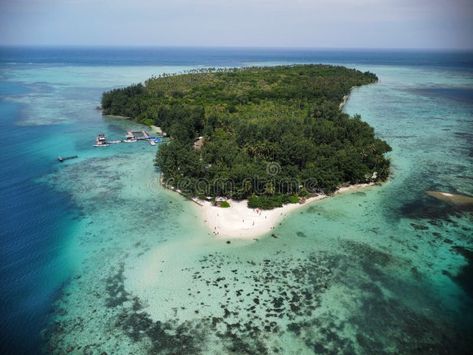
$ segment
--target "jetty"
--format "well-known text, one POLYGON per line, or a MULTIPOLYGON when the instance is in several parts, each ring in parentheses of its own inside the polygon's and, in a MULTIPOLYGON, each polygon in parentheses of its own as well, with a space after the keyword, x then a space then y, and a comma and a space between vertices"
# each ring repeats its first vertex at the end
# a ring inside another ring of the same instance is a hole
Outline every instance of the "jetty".
POLYGON ((128 130, 126 138, 130 137, 131 139, 140 140, 146 140, 150 138, 150 136, 147 131, 141 130, 143 131, 129 131, 128 130))
POLYGON ((150 145, 154 146, 158 143, 163 142, 163 135, 154 136, 150 135, 147 131, 143 130, 131 131, 133 130, 128 130, 125 136, 125 139, 121 140, 107 140, 105 134, 101 133, 97 135, 95 147, 106 147, 111 144, 126 143, 134 143, 140 141, 147 141, 150 145))

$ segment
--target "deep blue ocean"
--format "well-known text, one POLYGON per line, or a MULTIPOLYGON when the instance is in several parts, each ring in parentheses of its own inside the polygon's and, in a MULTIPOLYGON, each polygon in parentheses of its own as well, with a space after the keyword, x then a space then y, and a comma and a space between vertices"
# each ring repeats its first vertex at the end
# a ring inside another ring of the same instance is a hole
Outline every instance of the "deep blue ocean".
POLYGON ((422 50, 372 50, 368 49, 360 50, 355 49, 343 50, 319 49, 321 50, 275 48, 271 49, 245 48, 153 48, 140 47, 136 48, 91 48, 81 47, 59 48, 19 48, 11 47, 2 49, 1 63, 6 64, 78 65, 105 66, 115 65, 130 66, 162 65, 183 66, 190 65, 210 67, 217 66, 239 66, 250 63, 271 62, 315 63, 313 62, 404 66, 410 66, 447 67, 451 69, 472 69, 473 63, 471 52, 457 51, 422 50))
MULTIPOLYGON (((472 114, 473 88, 471 80, 473 73, 473 54, 469 52, 416 51, 412 50, 338 50, 218 48, 24 48, 0 47, 0 129, 2 133, 0 155, 0 288, 1 296, 0 353, 39 353, 44 340, 40 334, 49 322, 54 302, 60 297, 76 266, 77 258, 70 255, 76 228, 84 213, 67 189, 57 189, 43 180, 62 169, 55 156, 77 154, 85 160, 97 153, 91 149, 91 142, 99 129, 118 136, 121 128, 117 124, 104 121, 95 110, 102 91, 143 80, 157 72, 173 72, 198 67, 227 67, 287 63, 332 63, 370 69, 382 68, 389 78, 390 71, 399 70, 406 74, 405 93, 417 95, 420 101, 430 99, 462 107, 466 129, 457 135, 460 146, 451 145, 448 154, 465 163, 455 171, 444 171, 442 166, 431 165, 432 170, 426 173, 432 181, 430 186, 439 188, 449 186, 444 174, 454 174, 463 185, 454 192, 473 193, 473 174, 471 161, 473 157, 472 114), (455 76, 454 83, 441 82, 432 77, 432 85, 409 87, 409 77, 425 72, 437 73, 443 77, 455 76)), ((428 203, 417 200, 398 208, 415 215, 432 209, 428 203)), ((412 186, 417 179, 426 177, 420 174, 406 176, 405 186, 412 186)), ((400 133, 382 130, 383 137, 397 139, 400 133)), ((472 282, 471 270, 457 282, 472 282)), ((393 164, 404 168, 408 163, 400 160, 393 164)), ((425 152, 434 141, 429 141, 421 148, 425 152)), ((444 111, 442 119, 447 120, 449 113, 444 111)), ((399 125, 407 124, 400 117, 399 125)), ((433 207, 433 214, 440 211, 433 207)))

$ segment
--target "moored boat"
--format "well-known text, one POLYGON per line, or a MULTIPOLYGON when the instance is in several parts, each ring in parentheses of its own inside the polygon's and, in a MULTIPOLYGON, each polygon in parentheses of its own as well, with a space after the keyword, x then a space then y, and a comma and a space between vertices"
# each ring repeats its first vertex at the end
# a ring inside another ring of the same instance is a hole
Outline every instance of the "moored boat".
POLYGON ((98 135, 96 139, 96 145, 95 143, 94 147, 105 147, 109 145, 107 142, 105 135, 105 134, 102 133, 98 135))
POLYGON ((128 131, 126 136, 125 140, 122 141, 125 143, 132 143, 137 142, 137 140, 134 134, 132 133, 134 132, 128 131))

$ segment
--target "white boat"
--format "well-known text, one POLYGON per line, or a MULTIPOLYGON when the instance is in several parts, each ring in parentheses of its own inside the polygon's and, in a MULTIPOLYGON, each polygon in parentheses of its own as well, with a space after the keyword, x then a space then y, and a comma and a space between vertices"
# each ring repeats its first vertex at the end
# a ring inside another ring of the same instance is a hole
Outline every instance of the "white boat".
POLYGON ((104 134, 102 133, 98 135, 96 139, 96 145, 95 143, 94 147, 105 147, 109 145, 106 140, 106 138, 104 134))
POLYGON ((135 139, 126 139, 122 141, 125 143, 133 143, 138 141, 135 139))
POLYGON ((148 140, 150 145, 155 146, 156 144, 154 140, 150 139, 151 140, 148 140))

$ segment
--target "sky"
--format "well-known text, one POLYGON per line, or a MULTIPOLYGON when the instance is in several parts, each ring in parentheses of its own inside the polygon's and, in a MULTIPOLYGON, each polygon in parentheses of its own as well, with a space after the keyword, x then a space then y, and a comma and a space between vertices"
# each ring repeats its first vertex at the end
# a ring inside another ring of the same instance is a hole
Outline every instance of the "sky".
POLYGON ((140 46, 263 47, 357 48, 380 48, 473 49, 473 0, 0 0, 0 45, 140 46))

